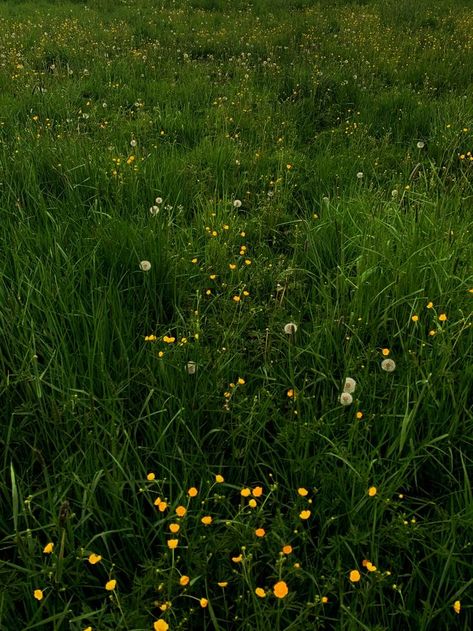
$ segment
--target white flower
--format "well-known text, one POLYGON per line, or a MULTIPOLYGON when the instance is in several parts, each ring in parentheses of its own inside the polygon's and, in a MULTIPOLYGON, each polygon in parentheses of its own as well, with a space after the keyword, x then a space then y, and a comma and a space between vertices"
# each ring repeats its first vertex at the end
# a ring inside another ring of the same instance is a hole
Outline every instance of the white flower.
POLYGON ((149 208, 150 212, 152 215, 156 215, 158 214, 160 209, 159 208, 159 207, 155 205, 149 208))
POLYGON ((197 367, 197 366, 196 362, 192 361, 189 361, 187 364, 187 373, 191 375, 195 374, 197 367))
POLYGON ((242 204, 241 200, 237 199, 235 201, 234 199, 233 205, 235 208, 239 208, 243 205, 242 204))
POLYGON ((353 398, 351 394, 347 392, 343 392, 340 396, 340 402, 343 406, 347 406, 351 404, 353 402, 353 398))
POLYGON ((287 323, 284 327, 284 331, 287 335, 291 335, 296 333, 298 328, 296 324, 291 322, 289 323, 287 323))
POLYGON ((132 147, 136 147, 137 145, 137 141, 134 139, 133 138, 130 142, 130 146, 132 147))
POLYGON ((353 379, 349 377, 345 378, 345 382, 343 390, 344 393, 352 393, 355 391, 356 385, 356 381, 353 379))
POLYGON ((384 371, 388 372, 392 372, 395 370, 396 366, 394 360, 387 358, 388 359, 384 359, 381 363, 381 367, 384 371))
POLYGON ((151 264, 149 261, 145 260, 141 261, 139 266, 141 270, 146 272, 150 270, 151 268, 151 264))
POLYGON ((391 192, 391 194, 392 198, 396 198, 398 195, 398 191, 397 189, 393 189, 391 192))
POLYGON ((160 205, 163 201, 164 200, 160 197, 158 197, 155 199, 155 203, 158 205, 160 205))
POLYGON ((419 149, 423 149, 425 145, 426 144, 422 141, 418 141, 420 142, 417 142, 417 148, 419 149))
POLYGON ((356 176, 358 179, 362 179, 364 175, 363 172, 358 172, 356 176))

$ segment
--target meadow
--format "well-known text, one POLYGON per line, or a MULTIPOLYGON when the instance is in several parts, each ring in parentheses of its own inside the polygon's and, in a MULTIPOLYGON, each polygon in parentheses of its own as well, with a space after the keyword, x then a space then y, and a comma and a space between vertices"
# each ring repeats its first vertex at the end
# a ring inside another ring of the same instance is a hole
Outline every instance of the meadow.
POLYGON ((119 0, 0 1, 0 630, 74 631, 390 631, 471 630, 473 626, 473 49, 473 13, 470 0, 119 0))

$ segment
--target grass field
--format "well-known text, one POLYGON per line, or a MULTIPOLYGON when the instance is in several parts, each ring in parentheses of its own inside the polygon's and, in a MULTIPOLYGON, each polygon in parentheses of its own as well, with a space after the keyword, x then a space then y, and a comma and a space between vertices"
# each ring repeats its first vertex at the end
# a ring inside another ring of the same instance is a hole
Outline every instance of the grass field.
POLYGON ((0 630, 312 631, 436 631, 473 629, 473 46, 473 12, 470 0, 123 0, 26 2, 3 0, 0 13, 0 630))

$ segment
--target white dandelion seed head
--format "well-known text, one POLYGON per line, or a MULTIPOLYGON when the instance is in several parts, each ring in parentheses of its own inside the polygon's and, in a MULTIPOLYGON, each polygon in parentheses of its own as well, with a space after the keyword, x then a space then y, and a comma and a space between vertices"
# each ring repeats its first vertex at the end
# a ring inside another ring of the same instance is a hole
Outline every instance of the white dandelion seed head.
POLYGON ((288 322, 284 327, 284 332, 288 335, 292 335, 296 333, 298 328, 296 324, 292 322, 288 322))
POLYGON ((363 172, 358 172, 356 175, 356 176, 358 179, 362 179, 364 176, 363 172))
POLYGON ((397 197, 399 193, 397 189, 393 189, 391 192, 391 194, 392 198, 396 198, 397 197))
POLYGON ((157 215, 159 212, 159 206, 155 205, 153 205, 149 210, 152 215, 157 215))
POLYGON ((356 386, 356 382, 353 378, 347 377, 344 384, 343 391, 345 393, 353 393, 355 390, 356 386))
POLYGON ((393 359, 387 358, 388 359, 384 359, 381 363, 381 367, 384 371, 388 372, 392 372, 396 369, 396 365, 393 359))
POLYGON ((163 200, 161 197, 157 197, 155 200, 155 203, 158 205, 162 204, 163 200))
POLYGON ((150 270, 151 268, 151 264, 149 261, 145 260, 144 260, 140 262, 139 266, 142 271, 146 272, 150 270))
POLYGON ((187 364, 187 373, 191 375, 195 374, 196 370, 197 370, 197 366, 196 362, 191 360, 187 364))
POLYGON ((419 149, 423 149, 425 145, 426 144, 422 141, 418 141, 417 144, 417 148, 419 149))
POLYGON ((136 147, 137 145, 137 141, 134 139, 133 138, 130 142, 130 146, 132 147, 136 147))
POLYGON ((237 199, 235 201, 234 199, 233 205, 235 208, 239 208, 243 205, 242 204, 241 200, 237 199))
POLYGON ((343 406, 347 406, 353 403, 353 399, 352 395, 348 392, 343 392, 340 396, 340 402, 343 406))

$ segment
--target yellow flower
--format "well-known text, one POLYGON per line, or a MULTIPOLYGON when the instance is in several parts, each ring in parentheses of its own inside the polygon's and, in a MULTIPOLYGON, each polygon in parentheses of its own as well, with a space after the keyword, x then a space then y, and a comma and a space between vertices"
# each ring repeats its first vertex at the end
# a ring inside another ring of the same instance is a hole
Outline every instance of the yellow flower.
POLYGON ((198 260, 197 258, 193 258, 191 261, 192 264, 197 264, 198 260))
POLYGON ((246 383, 244 379, 240 377, 239 377, 237 381, 238 384, 240 385, 244 385, 246 383))
POLYGON ((430 335, 428 336, 435 336, 437 332, 436 331, 432 329, 433 330, 430 330, 428 334, 430 335))
POLYGON ((162 620, 164 619, 160 619, 156 621, 155 621, 153 627, 154 625, 154 631, 168 631, 169 627, 169 626, 166 621, 162 620))
POLYGON ((224 588, 228 586, 228 581, 222 581, 217 583, 219 587, 224 588))
POLYGON ((93 631, 92 626, 88 626, 88 627, 83 630, 85 631, 93 631))
POLYGON ((287 392, 287 396, 290 398, 295 398, 295 393, 294 389, 288 389, 287 392))
POLYGON ((417 315, 413 315, 411 318, 411 319, 413 322, 417 322, 419 320, 419 316, 417 315))
POLYGON ((386 348, 383 348, 382 351, 382 355, 386 357, 390 354, 390 349, 386 348))
POLYGON ((215 477, 215 482, 218 483, 223 483, 224 481, 224 477, 222 475, 218 474, 215 477))
POLYGON ((260 587, 257 587, 255 590, 256 595, 261 598, 265 598, 266 597, 266 593, 264 589, 260 587))
POLYGON ((251 495, 251 490, 248 488, 243 488, 240 493, 242 497, 247 497, 251 495))
POLYGON ((169 524, 169 529, 171 533, 176 534, 180 529, 180 525, 177 523, 173 523, 169 524))
POLYGON ((231 560, 236 563, 240 563, 242 560, 242 554, 239 555, 234 557, 233 556, 231 560))
POLYGON ((33 594, 35 599, 39 601, 40 601, 43 599, 44 595, 42 590, 40 589, 36 589, 33 594))
POLYGON ((187 511, 187 509, 183 506, 182 505, 177 507, 175 512, 178 517, 184 517, 187 511))
POLYGON ((204 516, 203 518, 202 516, 201 522, 205 525, 210 525, 212 522, 212 517, 210 516, 204 516))
POLYGON ((174 549, 177 547, 178 543, 178 541, 180 540, 172 538, 174 539, 170 539, 167 541, 167 545, 169 549, 174 549))
POLYGON ((371 486, 368 490, 368 494, 370 497, 374 497, 377 493, 377 488, 375 486, 371 486))
POLYGON ((100 562, 102 558, 101 555, 95 554, 96 553, 91 553, 88 558, 88 560, 90 564, 94 565, 100 562))
POLYGON ((282 552, 287 555, 292 553, 293 549, 291 545, 286 545, 282 547, 282 552))
POLYGON ((249 259, 245 259, 244 263, 248 266, 252 264, 252 261, 249 259))
POLYGON ((263 488, 260 486, 256 486, 252 491, 252 495, 255 497, 261 497, 261 496, 263 493, 263 488))
POLYGON ((204 608, 206 608, 208 604, 208 600, 205 598, 201 598, 199 602, 201 607, 204 608))
POLYGON ((240 302, 241 299, 240 296, 236 295, 232 297, 232 300, 237 303, 240 302))
POLYGON ((441 313, 438 318, 439 320, 439 321, 443 322, 447 320, 447 315, 445 313, 441 313))
POLYGON ((195 497, 198 493, 198 491, 196 487, 191 487, 190 489, 189 487, 188 493, 189 497, 195 497))
POLYGON ((433 302, 431 301, 429 301, 426 307, 428 309, 434 308, 433 307, 433 302))
POLYGON ((51 554, 53 551, 54 547, 54 543, 50 542, 48 543, 47 543, 43 550, 43 553, 46 554, 51 554))
POLYGON ((363 412, 359 411, 356 414, 356 418, 358 419, 362 419, 363 417, 363 412))
POLYGON ((288 593, 288 589, 287 584, 283 581, 278 581, 274 586, 273 588, 274 594, 277 598, 284 598, 288 593))
POLYGON ((324 604, 328 603, 328 597, 324 596, 321 598, 321 602, 324 604))
POLYGON ((265 532, 264 528, 259 528, 255 530, 255 534, 256 536, 261 538, 265 536, 266 532, 265 532))
POLYGON ((150 471, 147 475, 147 480, 150 481, 156 480, 155 479, 155 473, 151 472, 150 471))
POLYGON ((254 508, 258 505, 257 504, 256 500, 252 498, 252 499, 249 500, 248 505, 250 508, 254 508))
POLYGON ((229 265, 229 269, 232 270, 232 271, 236 269, 237 265, 233 263, 230 263, 229 265))
POLYGON ((456 600, 453 605, 453 608, 456 614, 460 614, 461 608, 461 602, 460 600, 456 600))
POLYGON ((117 581, 114 579, 112 579, 108 581, 107 582, 105 585, 105 589, 108 591, 113 591, 116 587, 117 581))
POLYGON ((377 567, 370 562, 369 561, 366 565, 366 570, 367 568, 368 572, 375 572, 377 569, 377 567))
POLYGON ((304 520, 306 520, 310 517, 311 513, 311 511, 309 510, 304 510, 300 512, 299 517, 304 520))
POLYGON ((186 575, 182 575, 179 580, 179 582, 181 586, 187 586, 190 580, 190 577, 186 575))
POLYGON ((307 496, 308 495, 308 491, 307 489, 303 487, 299 487, 297 490, 298 494, 303 497, 307 496))
POLYGON ((360 572, 357 570, 352 570, 351 572, 350 570, 349 580, 354 583, 360 581, 361 577, 360 572))

